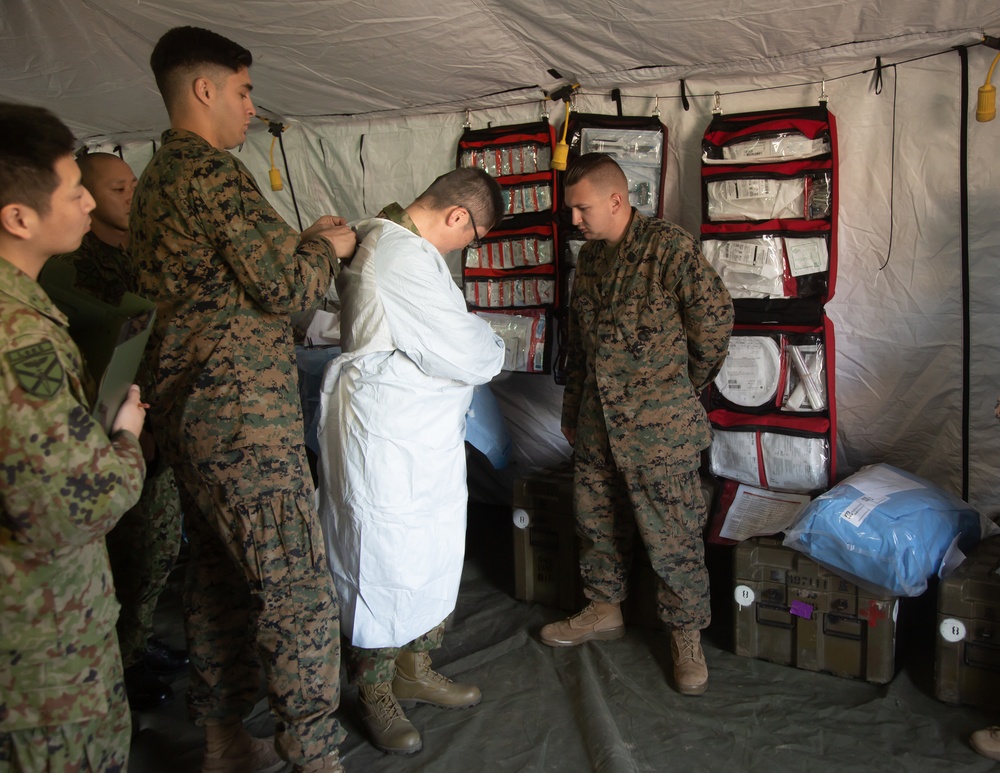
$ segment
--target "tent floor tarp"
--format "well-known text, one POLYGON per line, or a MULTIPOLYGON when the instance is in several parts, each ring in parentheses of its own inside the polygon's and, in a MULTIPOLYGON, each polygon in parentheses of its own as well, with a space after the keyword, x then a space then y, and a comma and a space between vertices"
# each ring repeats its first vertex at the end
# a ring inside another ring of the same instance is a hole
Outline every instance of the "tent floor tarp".
MULTIPOLYGON (((424 705, 406 712, 425 739, 423 751, 409 756, 384 755, 368 743, 355 713, 356 692, 344 685, 339 716, 350 735, 340 751, 348 773, 431 771, 438 773, 558 771, 620 773, 646 771, 855 771, 988 771, 996 765, 968 747, 970 733, 999 719, 974 708, 945 705, 933 697, 933 609, 920 611, 921 623, 899 633, 896 677, 886 686, 810 672, 732 654, 729 594, 718 586, 713 594, 714 620, 704 639, 711 680, 705 696, 682 697, 669 686, 670 659, 667 635, 656 630, 630 627, 623 639, 555 650, 538 641, 538 628, 564 615, 561 610, 514 599, 509 509, 477 508, 470 514, 467 558, 459 600, 442 650, 435 653, 435 667, 456 680, 477 683, 484 695, 481 705, 465 711, 445 711, 424 705)), ((156 710, 135 715, 130 770, 140 773, 170 773, 199 770, 202 734, 187 721, 183 698, 188 679, 182 672, 172 683, 176 700, 156 710)), ((157 612, 157 634, 176 646, 183 642, 179 597, 181 566, 174 574, 157 612)), ((246 723, 253 735, 266 736, 274 727, 263 697, 246 723)), ((720 561, 713 560, 713 581, 724 586, 720 561)))

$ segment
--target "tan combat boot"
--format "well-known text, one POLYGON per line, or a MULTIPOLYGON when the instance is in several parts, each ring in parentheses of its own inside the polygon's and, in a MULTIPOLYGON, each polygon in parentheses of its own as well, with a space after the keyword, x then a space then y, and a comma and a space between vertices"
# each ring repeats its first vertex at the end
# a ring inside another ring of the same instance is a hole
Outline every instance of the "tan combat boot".
POLYGON ((415 652, 404 650, 396 657, 396 675, 392 684, 393 693, 402 706, 409 707, 420 703, 424 703, 447 709, 469 708, 480 703, 482 696, 478 687, 470 684, 455 683, 431 669, 431 658, 427 652, 415 652))
POLYGON ((240 722, 228 725, 206 726, 206 747, 202 765, 202 773, 276 773, 286 766, 286 762, 280 758, 275 749, 273 738, 263 739, 252 738, 240 722))
POLYGON ((422 748, 422 741, 419 733, 406 717, 392 690, 389 682, 382 682, 375 684, 359 684, 359 697, 362 721, 374 746, 387 753, 406 754, 417 752, 422 748))
POLYGON ((580 612, 564 620, 542 626, 540 633, 541 642, 554 647, 567 647, 576 646, 590 640, 611 640, 621 638, 625 631, 620 605, 597 601, 592 601, 580 612))
POLYGON ((1000 761, 1000 727, 994 726, 982 729, 973 733, 970 740, 971 745, 975 751, 984 756, 991 759, 1000 761))
POLYGON ((318 760, 312 761, 302 766, 295 766, 292 773, 346 773, 344 768, 339 759, 339 752, 335 752, 318 760))
POLYGON ((707 690, 708 673, 706 662, 700 642, 700 631, 694 631, 672 630, 671 635, 671 650, 674 667, 674 678, 678 691, 685 695, 701 695, 707 690))

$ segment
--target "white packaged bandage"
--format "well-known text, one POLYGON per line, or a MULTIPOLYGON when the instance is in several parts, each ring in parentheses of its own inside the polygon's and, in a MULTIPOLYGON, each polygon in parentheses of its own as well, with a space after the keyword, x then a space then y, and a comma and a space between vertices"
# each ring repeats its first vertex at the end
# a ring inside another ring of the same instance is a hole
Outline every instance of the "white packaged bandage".
POLYGON ((715 385, 724 398, 735 405, 743 407, 759 407, 775 401, 780 381, 780 351, 776 342, 768 336, 741 336, 731 337, 729 345, 729 352, 715 381, 715 385))
POLYGON ((733 298, 776 298, 785 297, 784 282, 784 262, 781 237, 763 236, 755 238, 733 240, 705 239, 702 244, 703 253, 720 276, 733 298))
MULTIPOLYGON (((829 138, 810 139, 799 133, 790 133, 771 137, 758 137, 722 146, 723 162, 762 163, 812 157, 832 152, 829 138)), ((715 164, 720 160, 714 160, 715 164)))
POLYGON ((828 482, 829 445, 827 438, 807 437, 763 431, 759 432, 760 445, 758 450, 758 431, 730 431, 715 429, 710 454, 710 469, 713 474, 752 486, 764 485, 767 489, 803 493, 827 488, 828 482))
POLYGON ((782 218, 796 219, 805 217, 805 182, 803 178, 780 179, 762 178, 734 179, 709 182, 706 187, 709 220, 766 220, 782 218))

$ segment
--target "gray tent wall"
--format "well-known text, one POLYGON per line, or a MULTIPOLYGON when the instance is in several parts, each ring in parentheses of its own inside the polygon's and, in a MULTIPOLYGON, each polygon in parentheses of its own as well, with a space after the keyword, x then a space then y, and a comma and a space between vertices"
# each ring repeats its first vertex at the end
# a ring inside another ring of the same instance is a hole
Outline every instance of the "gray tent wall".
MULTIPOLYGON (((657 105, 669 130, 668 180, 664 193, 666 216, 696 233, 701 218, 699 194, 700 140, 719 91, 722 110, 729 113, 817 102, 824 79, 830 108, 837 118, 840 150, 840 242, 837 292, 826 308, 836 327, 839 470, 842 475, 871 462, 886 461, 924 476, 959 494, 963 483, 963 354, 960 191, 961 59, 951 46, 976 43, 977 35, 964 31, 934 36, 902 35, 891 41, 827 51, 813 40, 800 47, 816 53, 738 61, 732 56, 711 75, 680 66, 618 70, 584 80, 575 107, 584 112, 614 112, 608 93, 614 85, 623 89, 625 113, 646 115, 657 105), (876 55, 883 61, 881 94, 872 85, 876 55), (678 99, 680 77, 685 77, 690 111, 678 99)), ((454 103, 441 110, 390 109, 365 117, 282 116, 287 128, 282 139, 302 221, 306 226, 321 214, 334 213, 353 219, 371 215, 389 201, 409 202, 433 177, 452 168, 456 144, 466 118, 465 105, 454 103)), ((1000 190, 1000 123, 975 123, 976 92, 996 52, 978 45, 968 50, 968 176, 971 338, 968 419, 970 502, 989 514, 1000 510, 1000 423, 992 415, 1000 385, 997 375, 1000 329, 996 288, 1000 282, 1000 233, 995 226, 1000 190)), ((509 496, 510 478, 522 470, 557 463, 570 453, 558 430, 560 390, 546 377, 505 375, 494 384, 515 440, 515 466, 491 480, 495 497, 509 496)), ((469 99, 472 127, 535 120, 543 110, 557 126, 562 121, 562 103, 545 102, 537 88, 508 98, 469 99)), ((251 167, 272 202, 292 224, 297 222, 287 178, 283 192, 271 193, 267 186, 271 137, 261 123, 237 154, 251 167)), ((126 159, 139 174, 153 150, 150 131, 81 131, 93 147, 122 145, 126 159)), ((71 103, 43 90, 29 95, 65 117, 71 103)), ((117 99, 128 89, 148 95, 152 79, 145 75, 118 86, 117 99)), ((264 88, 259 80, 254 99, 270 108, 286 96, 264 88)), ((162 10, 156 28, 189 22, 162 10)), ((324 78, 303 70, 298 88, 309 89, 312 77, 325 89, 324 78)), ((30 99, 6 83, 0 90, 4 99, 30 99)), ((196 21, 238 38, 236 30, 200 19, 196 21)), ((470 94, 486 93, 472 79, 466 84, 470 94)), ((135 68, 144 65, 130 50, 126 56, 135 68)), ((112 99, 103 109, 113 116, 117 105, 112 99)), ((254 52, 264 68, 267 50, 254 52)), ((276 148, 275 161, 284 174, 284 162, 276 148)), ((1000 26, 1000 10, 986 20, 1000 26)))

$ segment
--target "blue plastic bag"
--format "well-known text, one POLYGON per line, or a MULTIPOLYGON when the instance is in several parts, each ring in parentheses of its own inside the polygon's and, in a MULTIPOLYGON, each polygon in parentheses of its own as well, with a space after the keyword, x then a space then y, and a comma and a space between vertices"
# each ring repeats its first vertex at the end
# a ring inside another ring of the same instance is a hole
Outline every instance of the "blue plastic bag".
POLYGON ((959 549, 966 552, 980 540, 983 532, 982 516, 966 502, 917 476, 886 464, 877 464, 863 468, 808 504, 786 534, 783 544, 798 550, 835 573, 858 584, 884 590, 894 595, 918 596, 926 589, 928 579, 937 573, 951 545, 957 540, 959 549))

